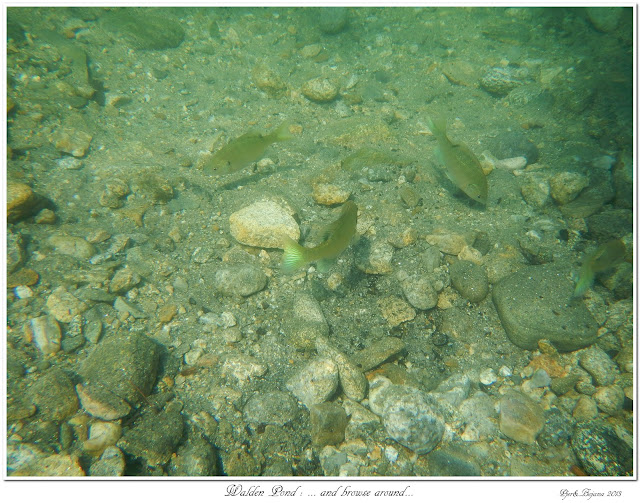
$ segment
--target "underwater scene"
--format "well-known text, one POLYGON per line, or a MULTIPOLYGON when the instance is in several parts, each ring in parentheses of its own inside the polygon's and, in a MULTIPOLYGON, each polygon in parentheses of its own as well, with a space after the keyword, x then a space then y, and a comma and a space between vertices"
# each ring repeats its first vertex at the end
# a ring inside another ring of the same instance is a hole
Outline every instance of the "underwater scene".
POLYGON ((8 476, 509 477, 634 476, 633 79, 633 8, 330 7, 198 8, 7 8, 7 210, 6 459, 8 476))

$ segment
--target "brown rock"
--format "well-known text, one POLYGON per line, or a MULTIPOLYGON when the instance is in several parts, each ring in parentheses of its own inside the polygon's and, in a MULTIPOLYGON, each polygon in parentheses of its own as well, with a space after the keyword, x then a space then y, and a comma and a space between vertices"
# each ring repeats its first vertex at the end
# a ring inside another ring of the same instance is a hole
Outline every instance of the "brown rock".
POLYGON ((10 222, 14 222, 31 215, 36 210, 37 198, 35 194, 29 186, 22 183, 8 182, 7 187, 7 220, 10 222))

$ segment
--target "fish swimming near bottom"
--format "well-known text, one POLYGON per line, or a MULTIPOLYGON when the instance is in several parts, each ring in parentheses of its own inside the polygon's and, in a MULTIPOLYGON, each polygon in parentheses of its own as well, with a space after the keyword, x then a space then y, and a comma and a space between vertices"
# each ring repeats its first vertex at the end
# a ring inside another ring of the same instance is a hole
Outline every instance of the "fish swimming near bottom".
POLYGON ((291 238, 286 238, 284 245, 284 253, 282 267, 285 272, 292 272, 300 267, 311 262, 335 259, 348 247, 356 231, 358 207, 353 201, 348 201, 342 206, 342 210, 339 218, 328 227, 327 232, 327 239, 323 242, 315 247, 307 248, 300 245, 291 238))
POLYGON ((266 149, 273 143, 288 140, 294 137, 289 132, 289 123, 287 121, 269 134, 263 134, 258 131, 251 131, 237 138, 232 140, 211 156, 203 165, 203 169, 206 173, 221 175, 233 173, 244 168, 253 162, 257 161, 262 158, 266 149))
POLYGON ((600 246, 590 255, 585 259, 578 276, 578 280, 573 295, 575 297, 581 297, 593 283, 596 273, 601 272, 613 267, 621 262, 625 258, 626 248, 624 244, 619 238, 608 242, 600 246))
POLYGON ((438 142, 437 156, 445 166, 447 177, 470 198, 485 206, 487 202, 488 188, 487 179, 477 158, 465 144, 451 141, 446 134, 446 120, 427 118, 427 125, 438 142))

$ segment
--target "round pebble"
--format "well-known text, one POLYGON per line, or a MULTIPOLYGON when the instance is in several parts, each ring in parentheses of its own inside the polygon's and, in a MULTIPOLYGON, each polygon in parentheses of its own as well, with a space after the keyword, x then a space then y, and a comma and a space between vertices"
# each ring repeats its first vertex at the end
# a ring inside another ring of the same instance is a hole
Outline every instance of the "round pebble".
POLYGON ((610 386, 605 386, 599 387, 593 395, 593 398, 598 408, 602 411, 610 415, 614 415, 621 411, 625 397, 624 391, 618 385, 612 385, 610 386))
POLYGON ((539 405, 523 394, 516 391, 510 391, 500 399, 500 431, 508 437, 516 441, 531 444, 535 442, 537 436, 542 430, 545 423, 544 412, 539 405))
POLYGON ((308 408, 314 405, 322 403, 328 400, 335 392, 338 386, 339 380, 338 367, 332 360, 325 358, 314 359, 296 373, 287 383, 287 388, 308 408))
POLYGON ((588 186, 589 182, 588 178, 584 175, 574 172, 563 172, 553 176, 549 179, 550 191, 551 197, 560 205, 566 204, 576 198, 582 190, 588 186))
POLYGON ((483 267, 469 261, 458 260, 452 264, 449 269, 452 284, 457 291, 465 298, 471 302, 477 303, 483 300, 487 295, 489 290, 488 275, 483 267))
POLYGON ((266 285, 267 281, 267 277, 260 267, 250 264, 243 264, 239 265, 231 265, 218 270, 214 275, 214 288, 223 295, 247 297, 263 289, 266 285))
POLYGON ((416 309, 425 310, 431 309, 436 306, 438 299, 438 293, 434 288, 430 279, 424 276, 417 275, 406 276, 401 279, 401 284, 403 293, 408 302, 416 309))
POLYGON ((270 424, 282 426, 290 422, 297 416, 298 408, 296 400, 288 393, 280 391, 273 391, 269 392, 260 392, 253 395, 248 401, 244 408, 244 417, 247 422, 259 424, 270 424))
POLYGON ((611 360, 607 353, 597 346, 594 345, 580 352, 579 362, 580 366, 586 370, 592 377, 598 386, 607 386, 613 384, 620 372, 616 363, 611 360))
POLYGON ((334 100, 338 93, 338 88, 326 78, 315 78, 304 83, 302 87, 302 94, 310 100, 319 103, 326 103, 334 100))

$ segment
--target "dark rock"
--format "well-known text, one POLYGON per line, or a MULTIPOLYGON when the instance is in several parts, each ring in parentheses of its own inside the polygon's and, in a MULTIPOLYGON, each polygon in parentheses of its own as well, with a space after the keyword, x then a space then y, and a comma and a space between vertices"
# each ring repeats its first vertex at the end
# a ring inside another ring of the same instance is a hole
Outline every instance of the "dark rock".
POLYGON ((347 416, 343 407, 333 402, 323 403, 324 404, 315 405, 310 408, 311 434, 312 440, 315 445, 319 447, 323 447, 327 445, 335 445, 344 441, 345 434, 345 430, 347 423, 347 416))
POLYGON ((546 449, 547 448, 565 445, 568 443, 572 435, 574 421, 563 413, 560 409, 553 407, 546 412, 546 421, 542 431, 537 437, 537 441, 540 446, 546 449))
POLYGON ((526 158, 528 164, 533 164, 539 159, 539 151, 535 144, 522 133, 515 131, 503 133, 499 135, 489 143, 489 150, 497 159, 504 159, 518 157, 522 156, 526 158))
POLYGON ((89 471, 89 476, 100 477, 107 477, 124 476, 125 462, 124 455, 120 449, 114 446, 109 446, 104 451, 98 460, 91 465, 89 471))
POLYGON ((150 411, 144 416, 141 422, 124 434, 117 444, 124 452, 132 456, 142 458, 150 466, 158 466, 167 463, 170 459, 182 437, 184 424, 181 412, 181 406, 176 402, 171 402, 163 412, 156 414, 150 411))
POLYGON ((480 467, 473 461, 467 458, 460 453, 454 451, 449 453, 449 449, 440 449, 431 453, 427 456, 429 468, 429 476, 440 476, 444 477, 459 476, 481 476, 480 467))
POLYGON ((38 378, 30 388, 27 393, 28 397, 37 408, 42 417, 48 420, 56 421, 64 419, 70 416, 76 412, 78 408, 78 398, 75 392, 74 386, 70 378, 61 370, 57 368, 51 368, 38 378))
POLYGON ((171 458, 171 461, 168 467, 168 473, 172 476, 210 476, 217 475, 217 458, 215 448, 210 444, 198 433, 191 432, 186 442, 178 448, 177 455, 171 458))
POLYGON ((83 406, 87 412, 107 420, 116 419, 128 413, 129 404, 135 405, 142 401, 151 390, 155 382, 161 348, 154 341, 143 335, 126 335, 105 339, 93 350, 81 365, 79 373, 83 380, 83 386, 79 386, 78 391, 83 406), (101 402, 117 415, 116 417, 101 417, 101 402))
POLYGON ((243 449, 236 449, 227 454, 222 453, 223 469, 224 474, 230 477, 239 477, 256 476, 261 474, 261 470, 260 463, 250 454, 243 449))
POLYGON ((600 243, 604 243, 609 240, 621 238, 627 234, 633 232, 633 211, 626 209, 611 209, 591 216, 587 218, 587 224, 589 232, 589 236, 594 240, 600 243))
POLYGON ((493 288, 493 300, 504 328, 512 343, 524 349, 534 350, 539 340, 547 339, 561 351, 573 351, 590 345, 596 340, 598 325, 582 301, 578 299, 571 299, 574 287, 567 274, 567 268, 551 264, 540 266, 528 266, 502 280, 493 288))
POLYGON ((586 473, 592 476, 630 476, 633 469, 633 449, 620 438, 612 427, 601 421, 593 420, 576 424, 571 442, 571 447, 586 473))

